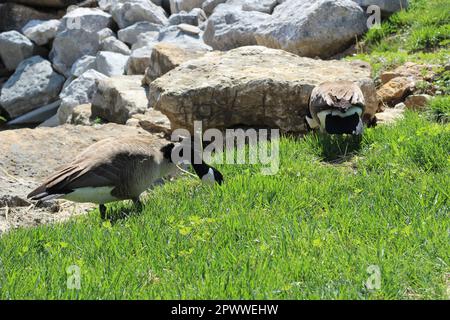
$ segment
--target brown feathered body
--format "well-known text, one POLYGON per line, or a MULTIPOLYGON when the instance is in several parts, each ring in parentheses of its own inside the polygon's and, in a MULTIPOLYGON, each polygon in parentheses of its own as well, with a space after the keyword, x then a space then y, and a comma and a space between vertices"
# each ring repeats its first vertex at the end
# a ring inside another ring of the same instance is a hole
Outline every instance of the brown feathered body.
POLYGON ((159 145, 155 139, 149 136, 134 136, 119 139, 113 138, 102 140, 89 147, 70 163, 60 168, 35 190, 29 194, 29 198, 36 200, 42 199, 61 198, 79 202, 90 202, 102 204, 119 200, 132 199, 138 199, 139 195, 150 187, 160 178, 175 173, 177 167, 165 158, 160 149, 162 145, 159 145))

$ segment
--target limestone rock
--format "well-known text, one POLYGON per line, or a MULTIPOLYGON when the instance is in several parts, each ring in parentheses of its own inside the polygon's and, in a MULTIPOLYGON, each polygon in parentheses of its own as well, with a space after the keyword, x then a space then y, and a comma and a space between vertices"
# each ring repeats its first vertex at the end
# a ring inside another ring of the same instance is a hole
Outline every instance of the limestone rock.
POLYGON ((60 21, 55 19, 45 21, 41 20, 32 20, 27 23, 22 30, 22 32, 27 38, 31 40, 35 43, 40 46, 47 44, 55 38, 58 29, 60 25, 60 21))
POLYGON ((60 108, 58 110, 58 119, 60 124, 64 124, 68 121, 69 117, 72 113, 73 108, 79 105, 89 103, 91 102, 93 96, 97 89, 97 80, 104 79, 108 77, 94 70, 90 69, 85 72, 79 77, 66 86, 62 91, 60 95, 60 99, 62 100, 60 108))
POLYGON ((207 21, 206 28, 203 37, 204 42, 217 50, 228 50, 243 46, 254 45, 258 44, 255 36, 259 28, 270 16, 266 14, 258 12, 243 11, 237 7, 221 3, 207 21))
POLYGON ((118 36, 119 40, 130 45, 131 45, 135 44, 138 40, 141 34, 153 31, 155 31, 159 32, 161 29, 161 25, 155 24, 156 23, 147 22, 143 21, 145 22, 139 22, 120 30, 119 29, 118 36))
POLYGON ((201 8, 205 0, 170 0, 170 5, 171 13, 174 14, 178 13, 182 11, 188 12, 195 8, 201 8))
POLYGON ((364 117, 369 122, 379 107, 369 65, 361 62, 325 61, 303 58, 287 52, 258 46, 252 46, 235 49, 224 53, 208 53, 202 57, 183 64, 150 83, 150 105, 165 114, 170 120, 172 129, 182 128, 193 129, 193 121, 198 120, 203 121, 203 129, 214 128, 223 129, 238 125, 279 128, 284 132, 305 132, 305 120, 310 94, 315 86, 327 81, 346 80, 354 81, 360 85, 366 100, 366 113, 364 117))
POLYGON ((90 69, 95 69, 96 67, 96 56, 86 55, 77 60, 72 66, 70 72, 72 77, 78 77, 82 75, 85 72, 90 69))
POLYGON ((91 108, 91 104, 84 104, 77 106, 73 109, 72 114, 69 119, 70 123, 76 125, 90 125, 93 123, 92 116, 91 108))
POLYGON ((142 78, 141 76, 118 76, 98 81, 98 88, 92 102, 92 117, 99 117, 110 122, 125 124, 132 115, 139 113, 144 113, 148 108, 148 104, 146 88, 141 84, 142 78))
POLYGON ((257 44, 269 47, 282 49, 296 54, 302 56, 328 58, 338 53, 355 41, 355 37, 363 34, 367 28, 366 24, 367 20, 365 13, 357 4, 350 0, 340 0, 336 1, 328 0, 314 0, 310 1, 286 1, 275 8, 273 13, 267 21, 260 26, 256 35, 257 44))
POLYGON ((182 11, 178 13, 174 14, 171 15, 168 22, 170 26, 171 25, 188 24, 197 26, 207 20, 207 17, 205 13, 202 9, 198 8, 194 8, 189 12, 182 11))
POLYGON ((99 9, 95 8, 78 8, 67 13, 61 20, 60 30, 75 29, 82 29, 86 31, 93 32, 97 32, 105 28, 109 28, 112 24, 112 19, 111 15, 99 9))
POLYGON ((103 74, 107 76, 112 76, 123 75, 125 72, 125 70, 129 57, 123 54, 105 51, 100 51, 96 57, 96 70, 103 74))
POLYGON ((2 89, 0 97, 0 106, 4 109, 11 119, 15 118, 37 108, 50 103, 56 100, 64 82, 64 77, 54 71, 50 62, 38 56, 33 56, 19 64, 14 74, 11 76, 2 89))
POLYGON ((390 106, 393 106, 398 103, 402 101, 409 94, 410 94, 415 86, 415 83, 413 79, 405 77, 396 77, 384 84, 377 92, 377 93, 380 98, 382 102, 390 106))
POLYGON ((28 38, 16 31, 10 31, 6 32, 0 33, 0 56, 4 63, 7 69, 13 71, 24 60, 32 56, 34 51, 34 45, 28 38))
POLYGON ((220 4, 226 3, 228 1, 226 0, 205 0, 202 5, 202 7, 205 13, 209 16, 213 13, 214 9, 220 4))
POLYGON ((108 51, 118 53, 125 55, 130 55, 131 51, 127 45, 121 41, 112 36, 111 36, 101 41, 101 50, 104 51, 108 51))
POLYGON ((163 8, 159 6, 148 0, 131 0, 124 2, 118 2, 112 5, 111 10, 114 19, 118 25, 121 29, 125 28, 138 22, 145 21, 163 25, 167 25, 167 19, 166 14, 163 8))
POLYGON ((149 67, 147 68, 143 82, 146 84, 150 84, 152 81, 161 76, 185 62, 191 60, 198 58, 204 55, 207 51, 202 50, 198 50, 192 49, 188 47, 184 47, 171 43, 166 43, 162 42, 154 46, 151 56, 151 62, 149 67))
POLYGON ((86 55, 95 55, 98 51, 100 47, 100 41, 97 33, 89 32, 82 29, 67 29, 57 34, 57 35, 53 43, 53 47, 50 53, 50 58, 56 70, 68 77, 70 73, 71 66, 80 58, 86 55))

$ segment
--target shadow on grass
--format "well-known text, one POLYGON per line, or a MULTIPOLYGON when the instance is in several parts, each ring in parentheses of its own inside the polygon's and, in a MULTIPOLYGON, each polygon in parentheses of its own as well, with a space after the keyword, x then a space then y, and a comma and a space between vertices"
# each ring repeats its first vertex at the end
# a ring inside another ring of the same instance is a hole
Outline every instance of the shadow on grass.
POLYGON ((333 164, 340 164, 348 161, 359 152, 361 148, 362 136, 346 135, 332 135, 321 133, 315 133, 318 144, 323 161, 333 164))
POLYGON ((124 202, 114 205, 107 206, 106 219, 101 221, 110 221, 112 225, 117 222, 128 218, 132 216, 138 216, 142 213, 144 208, 142 204, 127 203, 125 200, 124 202))

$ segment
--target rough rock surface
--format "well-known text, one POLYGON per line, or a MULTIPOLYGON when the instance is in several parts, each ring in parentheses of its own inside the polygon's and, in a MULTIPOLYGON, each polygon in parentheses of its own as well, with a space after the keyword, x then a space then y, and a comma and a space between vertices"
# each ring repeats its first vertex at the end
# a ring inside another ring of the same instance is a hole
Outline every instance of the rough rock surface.
POLYGON ((31 20, 40 20, 59 19, 64 15, 64 11, 50 11, 32 8, 30 7, 14 3, 0 3, 0 32, 14 30, 19 31, 31 20))
MULTIPOLYGON (((59 166, 70 161, 79 153, 90 145, 100 140, 107 138, 139 134, 149 134, 143 130, 129 126, 123 126, 115 124, 105 124, 107 125, 79 126, 66 125, 55 128, 46 128, 7 130, 0 132, 0 186, 0 234, 12 228, 27 226, 34 226, 40 224, 65 220, 74 215, 81 214, 93 206, 89 204, 77 204, 61 200, 51 203, 46 203, 44 207, 30 207, 31 203, 26 199, 26 195, 36 187, 59 166)), ((155 140, 160 141, 156 136, 155 140)))
POLYGON ((155 24, 156 23, 147 22, 143 21, 145 22, 138 22, 132 25, 122 29, 118 31, 118 37, 121 41, 130 45, 132 45, 136 43, 141 34, 148 32, 155 31, 159 32, 161 29, 161 25, 155 24))
POLYGON ((203 120, 203 129, 212 128, 226 128, 238 125, 257 126, 265 126, 279 128, 284 132, 305 132, 305 121, 310 93, 316 85, 327 81, 344 80, 355 81, 360 85, 366 100, 366 119, 370 120, 378 109, 378 103, 369 65, 361 62, 325 61, 299 57, 281 50, 271 49, 259 46, 251 46, 235 49, 225 53, 209 53, 202 57, 183 64, 152 82, 150 86, 150 105, 165 114, 171 121, 172 129, 183 128, 192 130, 194 120, 203 120))
POLYGON ((95 55, 100 47, 100 43, 98 35, 92 32, 88 32, 81 29, 69 29, 59 33, 58 33, 54 41, 52 50, 50 53, 50 58, 56 70, 66 76, 70 76, 70 68, 77 60, 85 55, 95 55))
POLYGON ((20 33, 16 31, 10 31, 6 32, 0 33, 0 58, 3 60, 4 64, 8 70, 15 70, 18 65, 24 60, 32 56, 34 51, 34 46, 32 42, 26 37, 20 33))
POLYGON ((101 41, 101 50, 104 51, 108 51, 122 54, 126 55, 130 55, 131 51, 127 45, 121 41, 112 36, 106 38, 101 41))
POLYGON ((415 86, 415 80, 409 77, 396 77, 384 84, 377 92, 377 93, 380 98, 382 102, 389 106, 393 106, 400 102, 402 102, 407 95, 411 94, 415 86))
POLYGON ((105 51, 100 51, 96 57, 96 70, 101 73, 107 76, 114 76, 123 75, 125 72, 125 70, 129 57, 123 54, 105 51))
POLYGON ((146 21, 158 24, 167 25, 167 19, 166 14, 163 8, 155 4, 148 0, 131 0, 124 2, 117 2, 111 6, 111 11, 114 19, 118 25, 121 29, 125 28, 137 22, 146 21))
POLYGON ((273 13, 267 21, 258 30, 256 36, 257 44, 269 47, 282 49, 302 56, 328 58, 338 53, 350 45, 350 43, 355 41, 355 37, 363 34, 367 28, 366 23, 367 17, 361 8, 351 0, 313 0, 311 1, 286 1, 275 8, 273 13))
POLYGON ((0 97, 0 106, 6 111, 10 118, 14 118, 24 114, 38 107, 43 106, 56 100, 64 82, 64 77, 57 73, 53 70, 50 62, 38 56, 34 56, 23 61, 17 68, 14 74, 8 80, 2 89, 0 97))
POLYGON ((220 4, 207 21, 206 28, 203 37, 204 42, 217 50, 228 50, 243 46, 254 45, 258 44, 255 36, 259 28, 270 16, 266 14, 258 12, 244 11, 237 7, 226 4, 220 4))
POLYGON ((48 43, 53 40, 56 35, 58 29, 60 25, 60 21, 55 19, 45 21, 41 20, 32 20, 27 23, 22 30, 22 33, 28 38, 38 45, 42 46, 48 43))
POLYGON ((69 117, 72 113, 73 108, 81 104, 90 103, 95 92, 96 92, 97 86, 96 81, 102 79, 106 79, 108 77, 94 70, 89 69, 80 76, 80 77, 73 81, 63 89, 60 95, 60 99, 62 100, 60 108, 58 110, 58 119, 60 124, 66 123, 69 117))
POLYGON ((174 14, 178 13, 182 11, 188 12, 195 8, 201 8, 205 0, 170 0, 170 9, 172 14, 174 14))
POLYGON ((202 9, 198 8, 195 8, 188 12, 183 11, 175 14, 170 15, 169 22, 168 20, 169 25, 178 25, 183 23, 197 26, 207 20, 207 17, 205 13, 202 9))
POLYGON ((111 15, 97 8, 77 8, 77 9, 70 11, 61 19, 61 23, 60 30, 82 29, 89 32, 97 32, 105 28, 109 28, 112 24, 112 19, 111 15))
POLYGON ((70 72, 71 76, 75 77, 79 77, 80 76, 85 72, 90 69, 95 69, 96 67, 96 56, 86 55, 77 60, 72 66, 70 72))
POLYGON ((104 37, 109 35, 103 35, 105 28, 109 27, 112 21, 110 15, 98 9, 79 8, 70 12, 63 17, 61 25, 53 43, 52 49, 50 53, 50 58, 56 70, 68 77, 70 74, 70 69, 74 62, 85 55, 95 55, 100 48, 100 44, 104 37))
POLYGON ((150 84, 152 81, 161 76, 185 62, 203 56, 208 51, 192 49, 188 47, 184 47, 171 43, 166 43, 162 42, 154 46, 152 51, 151 58, 150 66, 147 68, 143 82, 145 84, 150 84))
POLYGON ((97 91, 92 100, 92 116, 101 118, 113 123, 125 124, 130 117, 134 114, 143 113, 148 109, 147 90, 142 84, 142 76, 118 76, 98 81, 97 91))

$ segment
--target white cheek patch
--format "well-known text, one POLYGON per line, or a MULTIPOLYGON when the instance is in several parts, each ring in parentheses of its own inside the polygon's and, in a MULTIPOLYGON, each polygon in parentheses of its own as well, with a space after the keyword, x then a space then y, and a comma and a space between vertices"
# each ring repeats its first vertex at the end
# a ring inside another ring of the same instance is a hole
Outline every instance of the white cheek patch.
MULTIPOLYGON (((343 118, 347 117, 352 116, 356 113, 361 117, 363 112, 361 108, 359 107, 351 107, 353 108, 349 108, 346 112, 342 112, 338 110, 328 110, 322 111, 317 114, 317 116, 319 119, 321 128, 324 128, 326 123, 326 118, 328 115, 337 116, 343 118)), ((361 132, 362 134, 362 130, 361 128, 361 132)), ((362 122, 361 125, 362 127, 362 122)))
POLYGON ((311 129, 315 129, 319 127, 320 125, 316 120, 307 116, 306 115, 306 120, 311 129))
POLYGON ((211 168, 207 171, 209 172, 203 176, 201 180, 202 180, 202 182, 206 184, 211 185, 215 184, 216 180, 215 179, 214 172, 211 168))

